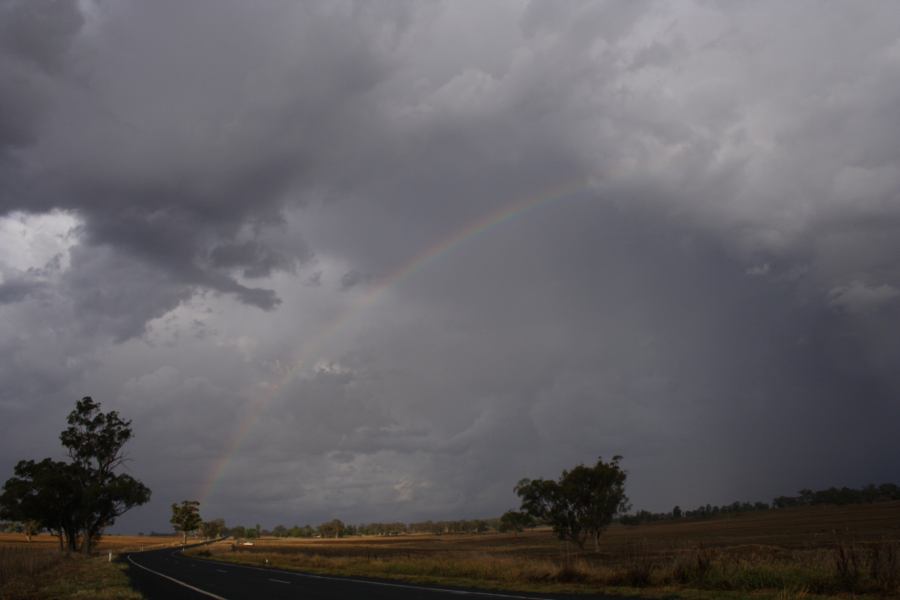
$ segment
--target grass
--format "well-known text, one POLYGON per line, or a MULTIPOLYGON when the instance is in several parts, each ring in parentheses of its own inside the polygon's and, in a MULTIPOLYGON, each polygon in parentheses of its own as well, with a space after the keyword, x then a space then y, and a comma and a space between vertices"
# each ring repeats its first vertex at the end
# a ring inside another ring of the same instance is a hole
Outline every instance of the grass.
POLYGON ((40 600, 59 599, 138 600, 143 597, 131 588, 124 563, 118 562, 109 562, 108 553, 168 546, 181 544, 181 537, 107 536, 102 539, 96 551, 100 556, 86 557, 79 555, 66 556, 58 551, 58 539, 46 534, 35 536, 29 543, 23 534, 0 534, 0 600, 40 600))
MULTIPOLYGON (((102 537, 95 551, 101 553, 110 551, 117 552, 128 550, 137 550, 143 547, 147 549, 181 544, 181 536, 139 536, 107 535, 102 537)), ((28 542, 25 535, 20 533, 0 533, 0 547, 12 546, 17 547, 45 548, 58 550, 58 538, 46 533, 38 535, 32 537, 32 541, 28 542)))
POLYGON ((143 597, 131 588, 124 563, 109 562, 107 557, 64 556, 54 549, 37 546, 29 547, 0 546, 0 600, 41 600, 62 599, 139 600, 143 597))
POLYGON ((599 548, 570 553, 567 559, 550 531, 532 531, 517 536, 509 534, 373 537, 358 537, 335 540, 263 539, 248 547, 222 543, 193 552, 201 556, 255 565, 264 564, 309 572, 394 579, 423 583, 540 592, 573 593, 607 593, 647 597, 793 599, 869 597, 900 597, 900 502, 840 507, 812 507, 746 514, 706 521, 653 523, 635 527, 613 526, 604 534, 599 548))

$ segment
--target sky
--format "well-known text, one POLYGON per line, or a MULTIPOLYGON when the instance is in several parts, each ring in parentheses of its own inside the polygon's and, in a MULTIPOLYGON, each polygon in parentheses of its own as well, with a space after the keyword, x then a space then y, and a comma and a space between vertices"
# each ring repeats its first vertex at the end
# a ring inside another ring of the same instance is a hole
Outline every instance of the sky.
POLYGON ((23 458, 64 457, 57 437, 76 401, 86 394, 133 422, 127 471, 153 489, 152 501, 120 518, 113 531, 167 531, 171 503, 198 498, 203 516, 244 524, 305 524, 489 517, 518 506, 513 487, 520 478, 555 478, 564 468, 622 454, 633 507, 657 510, 770 498, 808 488, 898 481, 900 465, 900 89, 900 4, 893 2, 396 1, 0 0, 0 480, 23 458))

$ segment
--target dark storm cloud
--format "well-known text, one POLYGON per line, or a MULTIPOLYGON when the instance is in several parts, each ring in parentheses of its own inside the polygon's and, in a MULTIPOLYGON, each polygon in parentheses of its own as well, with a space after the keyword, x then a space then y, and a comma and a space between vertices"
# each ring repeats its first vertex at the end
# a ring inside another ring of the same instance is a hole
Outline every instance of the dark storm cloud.
MULTIPOLYGON (((280 225, 283 206, 299 202, 304 190, 294 187, 300 182, 316 183, 309 173, 321 159, 325 140, 340 144, 355 98, 376 83, 380 67, 363 34, 355 43, 344 43, 366 29, 318 7, 270 7, 248 11, 237 2, 212 20, 202 5, 83 4, 94 13, 101 35, 87 31, 74 3, 15 3, 5 7, 4 26, 17 34, 7 37, 6 69, 23 75, 2 94, 4 146, 20 148, 15 160, 28 162, 30 168, 6 166, 0 210, 42 211, 57 208, 75 211, 83 221, 83 244, 91 248, 111 247, 118 261, 132 261, 137 269, 157 270, 178 292, 156 294, 157 306, 136 313, 135 319, 167 312, 184 297, 203 289, 234 295, 244 302, 270 311, 279 302, 272 290, 244 286, 235 276, 260 279, 309 259, 310 251, 300 242, 282 248, 272 244, 270 233, 280 225), (268 37, 262 24, 283 21, 291 21, 298 29, 281 26, 284 36, 268 37), (230 46, 232 28, 245 28, 249 22, 258 22, 242 39, 241 48, 230 46), (171 20, 171 9, 182 16, 171 20)), ((94 281, 100 288, 111 285, 101 278, 94 281)))
POLYGON ((84 22, 76 3, 56 0, 5 0, 0 6, 0 47, 20 59, 31 63, 46 71, 52 71, 58 68, 72 37, 78 33, 84 22))
POLYGON ((0 304, 19 302, 39 291, 45 284, 42 282, 29 280, 24 278, 7 280, 0 284, 0 304))
MULTIPOLYGON (((21 430, 53 439, 60 424, 33 418, 28 399, 59 414, 86 387, 136 419, 135 455, 160 498, 192 497, 224 455, 231 457, 206 503, 229 520, 406 519, 493 515, 513 505, 511 486, 522 476, 551 476, 580 461, 624 453, 636 506, 654 508, 761 498, 803 487, 866 483, 896 474, 900 346, 900 147, 896 135, 900 97, 900 15, 896 4, 586 2, 375 4, 16 2, 1 5, 0 213, 67 211, 78 222, 57 266, 41 272, 18 255, 1 272, 3 405, 21 430), (546 200, 518 215, 478 229, 486 215, 529 198, 546 200), (252 423, 242 445, 227 447, 241 423, 252 423)), ((166 523, 166 500, 133 523, 166 523)), ((28 446, 24 433, 3 443, 4 457, 28 446)), ((54 245, 39 237, 9 247, 54 245)))

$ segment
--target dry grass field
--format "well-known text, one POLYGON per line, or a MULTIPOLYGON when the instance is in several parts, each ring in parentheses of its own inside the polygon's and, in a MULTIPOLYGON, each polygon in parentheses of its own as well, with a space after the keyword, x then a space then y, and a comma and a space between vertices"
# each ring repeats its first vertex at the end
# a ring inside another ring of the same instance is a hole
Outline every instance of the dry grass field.
POLYGON ((897 597, 900 584, 900 502, 868 505, 822 506, 751 513, 705 521, 660 522, 632 527, 614 525, 602 537, 600 548, 566 554, 550 531, 533 531, 520 534, 446 535, 410 535, 391 537, 356 537, 333 540, 268 538, 256 541, 253 546, 236 546, 227 541, 197 553, 220 559, 297 569, 318 572, 403 579, 413 581, 531 591, 637 594, 645 596, 676 595, 699 598, 807 598, 837 596, 897 597))
MULTIPOLYGON (((142 536, 109 535, 102 537, 96 551, 100 553, 125 549, 131 550, 142 547, 162 547, 168 545, 176 545, 181 543, 181 536, 142 536)), ((32 541, 28 542, 24 534, 18 533, 0 533, 0 547, 21 546, 36 548, 58 549, 58 539, 54 536, 45 533, 32 537, 32 541)))

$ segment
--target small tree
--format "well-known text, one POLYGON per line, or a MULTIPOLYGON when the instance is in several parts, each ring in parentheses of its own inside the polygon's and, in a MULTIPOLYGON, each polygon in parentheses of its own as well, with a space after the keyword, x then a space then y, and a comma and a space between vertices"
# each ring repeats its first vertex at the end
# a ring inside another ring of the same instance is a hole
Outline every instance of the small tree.
POLYGON ((601 457, 593 467, 579 465, 571 470, 564 470, 558 481, 538 479, 534 480, 522 479, 514 489, 521 499, 521 510, 535 519, 549 523, 560 540, 573 542, 582 549, 588 536, 595 540, 595 546, 599 548, 599 536, 612 521, 615 515, 628 509, 628 503, 624 488, 626 473, 619 465, 622 456, 616 456, 609 462, 604 462, 601 457))
POLYGON ((183 535, 183 544, 185 543, 188 533, 195 531, 200 527, 203 522, 199 512, 199 501, 193 500, 185 500, 178 504, 172 504, 172 516, 170 520, 176 531, 181 531, 183 535))

